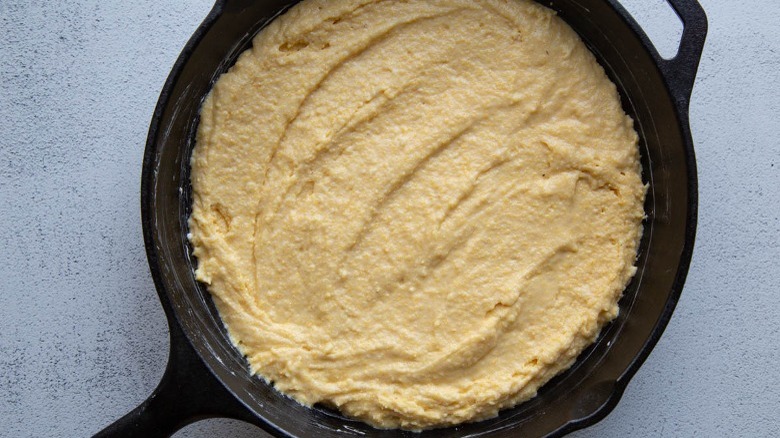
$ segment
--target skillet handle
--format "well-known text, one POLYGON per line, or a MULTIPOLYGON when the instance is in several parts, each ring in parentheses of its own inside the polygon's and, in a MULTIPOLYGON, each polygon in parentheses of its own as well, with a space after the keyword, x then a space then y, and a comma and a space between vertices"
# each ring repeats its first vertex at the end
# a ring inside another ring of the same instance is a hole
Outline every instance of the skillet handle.
POLYGON ((697 0, 667 0, 683 23, 683 30, 678 53, 673 59, 659 59, 659 65, 678 106, 687 111, 698 68, 703 51, 708 28, 708 22, 705 12, 697 0))
POLYGON ((169 437, 180 429, 193 422, 203 419, 217 417, 238 419, 251 422, 252 416, 216 379, 203 363, 188 341, 175 321, 169 321, 171 347, 168 364, 161 381, 149 398, 131 412, 96 434, 94 438, 124 437, 131 438, 148 438, 169 437))

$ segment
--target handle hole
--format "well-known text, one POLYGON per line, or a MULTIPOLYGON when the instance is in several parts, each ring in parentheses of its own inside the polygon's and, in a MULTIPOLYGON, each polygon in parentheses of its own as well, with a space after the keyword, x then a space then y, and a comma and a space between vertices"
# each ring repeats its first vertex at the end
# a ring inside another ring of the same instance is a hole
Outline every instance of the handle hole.
POLYGON ((206 436, 217 437, 221 436, 244 437, 259 437, 267 436, 256 426, 237 420, 217 418, 198 421, 185 427, 173 435, 174 438, 182 438, 198 436, 206 436))
POLYGON ((667 0, 621 0, 621 5, 630 13, 643 29, 662 57, 668 60, 673 59, 678 53, 683 30, 682 22, 667 0))

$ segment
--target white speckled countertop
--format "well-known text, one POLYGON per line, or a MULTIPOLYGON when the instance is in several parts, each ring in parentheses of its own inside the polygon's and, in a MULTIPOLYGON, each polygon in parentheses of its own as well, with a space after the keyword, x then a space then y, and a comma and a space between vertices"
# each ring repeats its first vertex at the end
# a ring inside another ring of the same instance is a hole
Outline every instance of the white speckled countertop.
MULTIPOLYGON (((149 120, 164 80, 184 43, 211 7, 211 1, 131 1, 76 0, 69 2, 25 0, 0 4, 0 264, 0 437, 88 436, 125 414, 149 395, 163 373, 168 351, 166 324, 147 267, 141 232, 139 201, 141 161, 149 120)), ((687 284, 674 317, 656 349, 633 380, 616 410, 598 425, 574 435, 578 437, 667 436, 777 436, 780 431, 780 291, 780 1, 700 0, 709 16, 710 33, 691 105, 691 124, 698 154, 700 193, 700 217, 697 244, 687 284)), ((664 53, 673 53, 680 26, 663 0, 623 0, 664 53)), ((234 421, 209 420, 186 427, 177 437, 264 436, 257 428, 234 421)))

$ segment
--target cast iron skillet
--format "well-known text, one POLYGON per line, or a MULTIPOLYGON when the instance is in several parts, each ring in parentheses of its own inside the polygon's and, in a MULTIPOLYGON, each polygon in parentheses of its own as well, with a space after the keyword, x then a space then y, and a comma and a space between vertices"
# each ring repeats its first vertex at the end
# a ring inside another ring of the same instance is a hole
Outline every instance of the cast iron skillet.
POLYGON ((706 15, 696 0, 668 0, 685 24, 678 56, 669 60, 661 58, 641 29, 616 0, 546 0, 541 3, 551 7, 576 30, 597 57, 619 89, 626 112, 634 118, 639 133, 645 178, 650 187, 646 205, 647 220, 638 262, 639 271, 620 302, 620 316, 604 329, 596 343, 584 352, 572 368, 543 387, 537 397, 490 420, 418 434, 398 431, 379 431, 323 408, 308 409, 274 391, 268 384, 249 374, 247 363, 229 341, 224 328, 205 287, 194 279, 191 249, 186 237, 190 202, 189 163, 201 103, 215 81, 251 43, 252 37, 271 19, 294 4, 295 0, 219 0, 185 47, 166 82, 152 120, 143 163, 141 198, 144 235, 151 272, 169 323, 171 342, 170 362, 160 384, 147 401, 96 436, 168 436, 194 420, 212 417, 230 417, 250 422, 277 436, 325 437, 370 435, 383 437, 516 436, 558 436, 597 423, 615 407, 629 381, 659 339, 678 301, 692 255, 697 215, 697 174, 688 118, 689 100, 707 29, 706 15))

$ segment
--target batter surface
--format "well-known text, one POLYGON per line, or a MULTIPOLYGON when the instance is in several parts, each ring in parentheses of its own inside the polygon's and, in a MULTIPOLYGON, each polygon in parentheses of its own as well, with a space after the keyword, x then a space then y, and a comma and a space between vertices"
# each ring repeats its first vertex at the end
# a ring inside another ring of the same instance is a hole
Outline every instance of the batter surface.
POLYGON ((636 132, 622 109, 616 89, 578 36, 549 10, 529 0, 305 0, 271 23, 215 86, 204 103, 192 163, 194 198, 190 237, 198 261, 197 278, 206 283, 235 344, 246 355, 253 371, 302 404, 326 403, 378 427, 429 428, 482 419, 534 396, 539 387, 568 366, 618 312, 617 301, 633 273, 642 220, 645 189, 641 181, 636 132))

